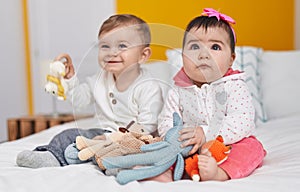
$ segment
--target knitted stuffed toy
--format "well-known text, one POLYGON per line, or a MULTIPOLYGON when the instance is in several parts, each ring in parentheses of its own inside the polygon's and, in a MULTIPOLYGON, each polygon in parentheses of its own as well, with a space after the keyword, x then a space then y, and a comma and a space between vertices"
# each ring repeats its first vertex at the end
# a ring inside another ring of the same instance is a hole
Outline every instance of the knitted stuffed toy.
POLYGON ((66 148, 65 153, 65 157, 66 161, 70 164, 74 164, 83 162, 89 159, 94 156, 97 163, 102 170, 106 170, 102 165, 102 158, 105 157, 124 155, 141 152, 139 147, 147 143, 157 142, 158 138, 152 138, 154 137, 144 130, 143 126, 136 123, 132 120, 126 128, 119 128, 119 132, 115 132, 110 134, 106 138, 103 134, 103 139, 89 139, 82 136, 77 136, 75 146, 70 146, 66 148))
MULTIPOLYGON (((148 143, 152 143, 157 142, 162 140, 158 137, 154 137, 154 138, 150 135, 138 137, 138 138, 129 132, 130 133, 125 133, 119 141, 115 142, 110 145, 99 150, 95 153, 95 159, 100 169, 104 170, 106 169, 103 165, 103 159, 107 157, 113 157, 126 155, 138 153, 141 153, 141 146, 146 144, 148 143), (151 136, 152 137, 147 137, 147 136, 151 136)), ((112 172, 108 173, 112 175, 112 172)), ((107 171, 106 174, 108 174, 107 171)))
MULTIPOLYGON (((57 97, 58 100, 65 100, 66 98, 66 94, 68 87, 65 81, 64 77, 66 73, 65 65, 60 61, 56 61, 51 63, 50 64, 50 71, 48 75, 47 76, 47 82, 45 86, 45 91, 57 97)), ((71 61, 71 59, 68 55, 67 62, 71 61)))
MULTIPOLYGON (((206 149, 208 150, 215 159, 218 165, 222 163, 227 159, 231 149, 231 146, 228 146, 224 145, 222 136, 220 135, 214 140, 209 141, 202 145, 201 150, 202 151, 206 149)), ((185 170, 192 179, 194 181, 200 181, 200 178, 198 164, 198 154, 194 154, 193 156, 186 159, 185 162, 185 170)))
POLYGON ((116 169, 120 169, 116 176, 116 180, 121 184, 125 184, 131 181, 144 179, 153 177, 158 175, 169 169, 175 162, 176 164, 174 171, 174 181, 181 179, 184 169, 184 161, 183 157, 188 156, 189 151, 193 148, 190 146, 183 148, 180 146, 182 142, 178 141, 179 135, 179 131, 183 128, 183 124, 181 119, 177 113, 173 113, 173 127, 167 133, 163 141, 158 142, 150 144, 142 145, 140 149, 143 153, 114 157, 103 158, 102 162, 107 171, 116 169))

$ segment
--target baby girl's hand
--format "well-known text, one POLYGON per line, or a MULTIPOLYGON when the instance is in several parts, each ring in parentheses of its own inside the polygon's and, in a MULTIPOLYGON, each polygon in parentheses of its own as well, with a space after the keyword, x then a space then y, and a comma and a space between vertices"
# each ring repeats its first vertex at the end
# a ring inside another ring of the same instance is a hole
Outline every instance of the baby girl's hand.
POLYGON ((65 79, 69 79, 74 76, 75 72, 74 70, 74 66, 73 66, 71 57, 67 54, 64 53, 59 55, 55 58, 55 61, 60 61, 64 63, 66 70, 66 75, 64 77, 65 79))
POLYGON ((179 141, 184 141, 181 146, 181 147, 185 147, 190 145, 194 145, 192 149, 189 153, 189 154, 193 154, 202 146, 205 141, 205 136, 202 127, 190 127, 186 128, 183 128, 179 133, 182 135, 179 137, 179 141))
POLYGON ((206 149, 203 151, 201 151, 201 153, 198 157, 198 166, 201 180, 203 181, 215 179, 218 172, 218 166, 216 161, 214 157, 212 157, 210 152, 206 149))

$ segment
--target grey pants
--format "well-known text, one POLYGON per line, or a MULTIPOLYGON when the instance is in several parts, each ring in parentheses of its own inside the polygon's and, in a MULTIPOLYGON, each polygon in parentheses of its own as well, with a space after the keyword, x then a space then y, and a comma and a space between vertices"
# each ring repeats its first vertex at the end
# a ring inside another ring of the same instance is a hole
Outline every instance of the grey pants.
POLYGON ((86 130, 75 128, 71 128, 73 129, 68 129, 58 134, 52 139, 48 145, 40 146, 37 147, 33 150, 38 151, 48 151, 52 153, 57 159, 60 163, 62 167, 68 165, 67 161, 65 160, 64 153, 65 149, 71 144, 75 142, 76 138, 76 137, 80 135, 88 138, 92 138, 98 135, 101 135, 110 131, 104 130, 105 129, 95 128, 86 130))

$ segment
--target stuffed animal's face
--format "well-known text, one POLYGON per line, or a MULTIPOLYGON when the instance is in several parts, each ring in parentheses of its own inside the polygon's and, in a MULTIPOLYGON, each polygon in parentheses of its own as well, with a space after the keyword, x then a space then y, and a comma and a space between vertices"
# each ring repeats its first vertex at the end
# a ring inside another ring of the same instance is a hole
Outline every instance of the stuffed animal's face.
POLYGON ((222 136, 218 136, 215 140, 212 140, 205 143, 201 148, 201 150, 208 149, 211 153, 214 158, 215 158, 217 163, 220 164, 225 161, 228 157, 228 155, 231 149, 231 146, 227 146, 223 143, 223 139, 222 136))
POLYGON ((64 84, 66 86, 63 86, 61 80, 53 76, 48 75, 47 78, 47 82, 45 86, 45 91, 48 93, 52 94, 52 95, 57 97, 58 100, 65 100, 66 98, 65 94, 66 90, 65 87, 68 87, 64 84))
POLYGON ((66 70, 64 65, 63 63, 59 61, 54 61, 56 62, 50 63, 50 72, 47 76, 47 82, 45 86, 45 91, 57 97, 58 100, 65 100, 66 98, 65 94, 67 90, 67 86, 65 82, 64 83, 65 70, 66 70))
POLYGON ((57 85, 54 83, 49 81, 45 86, 45 91, 48 93, 54 95, 52 96, 56 96, 58 92, 57 85))
MULTIPOLYGON (((208 149, 211 153, 211 154, 215 159, 218 165, 224 162, 228 157, 228 155, 231 149, 231 146, 228 146, 224 145, 223 139, 222 136, 218 136, 215 140, 212 140, 205 143, 201 148, 201 150, 208 149)), ((186 159, 185 162, 185 169, 189 176, 195 181, 199 181, 200 179, 199 171, 198 166, 198 154, 194 154, 193 156, 186 159)))

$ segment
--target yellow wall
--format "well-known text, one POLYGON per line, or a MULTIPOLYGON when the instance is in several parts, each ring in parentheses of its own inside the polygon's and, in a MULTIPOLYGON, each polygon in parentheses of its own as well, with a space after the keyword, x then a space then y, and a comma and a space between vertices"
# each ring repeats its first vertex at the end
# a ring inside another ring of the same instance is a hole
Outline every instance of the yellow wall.
POLYGON ((249 1, 225 0, 175 0, 171 1, 165 0, 116 0, 117 13, 130 13, 138 15, 150 24, 152 35, 152 44, 153 52, 152 59, 158 60, 165 59, 165 49, 172 48, 181 47, 182 35, 185 27, 190 20, 202 13, 203 8, 210 7, 218 10, 230 16, 235 19, 237 23, 234 27, 237 34, 237 45, 246 45, 259 46, 269 50, 285 50, 294 49, 294 0, 275 0, 271 1, 267 0, 253 0, 249 1))

